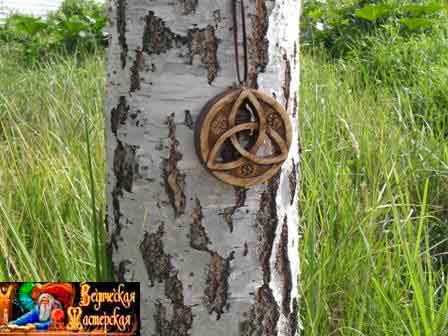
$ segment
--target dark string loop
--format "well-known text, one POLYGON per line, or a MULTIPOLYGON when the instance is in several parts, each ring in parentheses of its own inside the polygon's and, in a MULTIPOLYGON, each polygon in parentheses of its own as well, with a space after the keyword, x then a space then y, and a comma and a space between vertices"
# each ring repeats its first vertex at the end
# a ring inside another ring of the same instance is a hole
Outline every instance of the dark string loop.
POLYGON ((236 62, 237 78, 240 84, 241 85, 245 85, 247 80, 248 74, 248 54, 247 47, 246 26, 246 22, 244 6, 244 1, 240 0, 241 4, 242 29, 243 48, 244 56, 244 74, 243 81, 241 78, 239 57, 238 38, 238 31, 237 8, 237 4, 238 0, 233 0, 233 22, 234 26, 233 28, 234 34, 234 38, 235 56, 236 62))

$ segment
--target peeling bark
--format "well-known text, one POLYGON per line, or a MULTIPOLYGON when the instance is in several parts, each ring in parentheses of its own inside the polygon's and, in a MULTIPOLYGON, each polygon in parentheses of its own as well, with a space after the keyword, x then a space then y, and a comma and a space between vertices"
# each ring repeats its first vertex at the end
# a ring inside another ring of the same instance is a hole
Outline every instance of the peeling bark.
POLYGON ((185 175, 180 172, 177 167, 177 163, 182 159, 182 155, 178 150, 178 140, 176 137, 176 125, 174 121, 174 114, 173 114, 167 118, 167 123, 169 132, 168 136, 171 142, 170 147, 169 158, 164 160, 163 179, 165 183, 165 188, 176 217, 182 215, 185 209, 185 196, 184 192, 185 182, 185 175))
POLYGON ((229 257, 224 258, 215 252, 211 252, 211 258, 207 281, 207 286, 205 289, 205 304, 207 305, 209 314, 216 313, 218 321, 224 312, 224 307, 226 306, 228 294, 228 279, 230 271, 230 263, 234 258, 234 252, 231 252, 229 257))
POLYGON ((208 245, 210 241, 208 237, 205 229, 202 224, 203 215, 201 205, 199 199, 196 198, 196 205, 192 211, 192 220, 190 232, 190 244, 193 249, 199 250, 208 251, 207 245, 208 245))

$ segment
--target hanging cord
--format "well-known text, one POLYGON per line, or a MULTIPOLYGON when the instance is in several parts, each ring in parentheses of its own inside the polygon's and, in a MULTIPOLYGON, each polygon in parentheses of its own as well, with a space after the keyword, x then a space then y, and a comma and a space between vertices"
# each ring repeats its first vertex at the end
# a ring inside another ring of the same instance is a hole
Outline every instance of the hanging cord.
POLYGON ((240 65, 239 55, 238 40, 238 31, 237 8, 237 4, 238 0, 233 0, 233 25, 235 54, 237 77, 240 85, 245 85, 247 81, 248 73, 248 56, 247 45, 246 26, 246 22, 244 6, 244 1, 240 0, 241 4, 242 31, 243 46, 244 58, 244 76, 241 80, 240 65))

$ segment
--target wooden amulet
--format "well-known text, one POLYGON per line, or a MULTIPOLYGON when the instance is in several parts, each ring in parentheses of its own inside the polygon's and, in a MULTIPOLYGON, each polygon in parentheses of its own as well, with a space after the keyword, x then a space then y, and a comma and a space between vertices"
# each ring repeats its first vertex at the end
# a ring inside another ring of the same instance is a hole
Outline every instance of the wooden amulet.
POLYGON ((290 120, 284 108, 275 99, 260 91, 244 87, 230 89, 210 100, 204 107, 197 120, 195 130, 195 140, 196 150, 200 160, 210 173, 225 183, 241 187, 251 187, 262 183, 268 180, 277 173, 288 156, 292 140, 292 129, 290 120))

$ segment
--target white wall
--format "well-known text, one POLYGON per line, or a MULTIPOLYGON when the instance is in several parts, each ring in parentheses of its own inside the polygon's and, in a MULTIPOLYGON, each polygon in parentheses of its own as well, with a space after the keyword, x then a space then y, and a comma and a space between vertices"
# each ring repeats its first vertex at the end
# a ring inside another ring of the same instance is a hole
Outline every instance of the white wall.
MULTIPOLYGON (((0 19, 4 18, 8 13, 13 12, 17 12, 25 14, 29 14, 37 16, 44 16, 50 11, 57 10, 62 2, 62 0, 0 0, 0 19)), ((100 2, 104 2, 106 0, 96 0, 100 2)))

